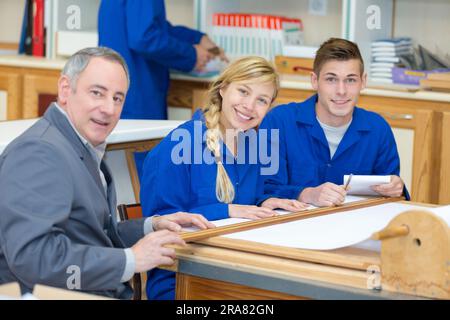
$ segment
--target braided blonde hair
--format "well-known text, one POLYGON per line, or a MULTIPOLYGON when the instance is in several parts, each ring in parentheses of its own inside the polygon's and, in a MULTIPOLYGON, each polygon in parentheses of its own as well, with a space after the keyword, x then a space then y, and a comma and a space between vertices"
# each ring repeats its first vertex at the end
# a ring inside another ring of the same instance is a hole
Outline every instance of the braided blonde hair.
POLYGON ((207 103, 203 109, 207 128, 206 141, 207 148, 213 153, 217 166, 216 189, 216 196, 219 201, 225 203, 232 203, 235 196, 235 190, 227 174, 221 159, 220 148, 220 140, 222 136, 219 126, 222 108, 222 97, 219 90, 226 88, 230 83, 239 82, 266 83, 270 82, 274 84, 275 91, 272 102, 275 100, 279 87, 279 79, 275 69, 268 61, 261 57, 253 56, 248 56, 235 61, 226 68, 215 82, 212 83, 208 93, 207 103))

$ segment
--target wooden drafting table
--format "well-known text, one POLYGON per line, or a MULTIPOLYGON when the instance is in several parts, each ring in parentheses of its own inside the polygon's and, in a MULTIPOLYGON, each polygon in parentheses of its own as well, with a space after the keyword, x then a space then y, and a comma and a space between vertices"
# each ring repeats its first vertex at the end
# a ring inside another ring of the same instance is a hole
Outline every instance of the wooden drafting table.
MULTIPOLYGON (((176 299, 369 299, 387 299, 450 298, 449 272, 450 268, 450 234, 448 225, 442 226, 441 221, 427 220, 431 214, 417 217, 410 212, 393 219, 385 230, 396 230, 395 220, 400 218, 401 227, 408 223, 410 228, 408 235, 386 237, 382 242, 381 253, 353 247, 324 251, 306 250, 268 245, 254 242, 226 238, 222 236, 205 237, 209 233, 213 235, 221 232, 219 228, 185 234, 187 241, 195 240, 183 248, 177 248, 178 263, 171 269, 177 272, 176 299), (439 247, 438 251, 429 250, 428 242, 433 247, 439 247), (417 273, 419 286, 410 272, 417 273), (431 274, 431 278, 419 279, 426 274, 431 274), (395 272, 407 275, 403 280, 395 272), (440 268, 423 269, 434 265, 440 268)), ((358 206, 372 206, 392 200, 380 198, 366 203, 350 204, 344 210, 349 210, 358 206)), ((333 213, 337 208, 318 209, 320 215, 333 213)), ((235 231, 239 231, 243 226, 234 225, 235 231)), ((425 209, 432 206, 421 204, 425 209)))

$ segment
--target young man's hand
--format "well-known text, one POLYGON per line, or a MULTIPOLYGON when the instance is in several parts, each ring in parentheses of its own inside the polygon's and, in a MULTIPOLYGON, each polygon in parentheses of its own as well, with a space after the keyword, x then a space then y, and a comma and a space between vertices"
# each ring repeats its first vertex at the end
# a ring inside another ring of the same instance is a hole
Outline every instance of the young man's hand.
POLYGON ((299 201, 307 203, 320 207, 328 207, 340 205, 344 203, 347 192, 343 186, 334 184, 334 183, 327 182, 323 184, 316 187, 305 188, 301 193, 298 199, 299 201))
POLYGON ((400 177, 395 175, 391 175, 391 178, 390 183, 377 185, 373 186, 372 187, 373 190, 381 195, 389 197, 399 197, 403 194, 404 184, 404 183, 400 177))

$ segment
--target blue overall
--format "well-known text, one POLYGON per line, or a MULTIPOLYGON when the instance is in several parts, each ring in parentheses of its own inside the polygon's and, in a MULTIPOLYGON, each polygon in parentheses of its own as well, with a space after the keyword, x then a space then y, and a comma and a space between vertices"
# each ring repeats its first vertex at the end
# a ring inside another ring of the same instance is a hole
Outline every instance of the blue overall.
MULTIPOLYGON (((156 147, 150 151, 144 163, 144 172, 142 180, 140 197, 144 216, 150 216, 156 214, 162 215, 181 211, 201 214, 209 220, 215 220, 229 218, 228 211, 228 204, 219 202, 216 197, 216 186, 217 165, 211 152, 206 149, 206 144, 202 137, 206 130, 205 122, 198 120, 190 120, 173 131, 156 147), (179 147, 183 141, 186 148, 181 152, 179 147), (180 155, 186 161, 177 164, 180 155), (199 159, 204 153, 208 156, 203 159, 199 159)), ((225 154, 223 162, 227 173, 235 189, 234 204, 251 205, 257 205, 271 196, 264 194, 264 186, 261 174, 259 161, 252 161, 249 156, 245 161, 239 161, 239 155, 236 159, 222 143, 222 154, 225 154)), ((174 299, 175 277, 173 272, 158 269, 154 269, 148 272, 147 289, 147 295, 149 299, 174 299)), ((255 148, 259 143, 246 143, 242 145, 247 155, 252 152, 258 152, 255 148)))
MULTIPOLYGON (((315 187, 327 182, 343 185, 343 176, 348 174, 359 175, 399 175, 400 165, 398 152, 392 131, 388 123, 378 114, 356 107, 353 112, 353 118, 333 157, 331 159, 329 147, 325 134, 316 117, 315 107, 317 100, 317 94, 301 103, 292 103, 276 107, 268 113, 261 124, 260 129, 279 129, 279 170, 276 175, 268 176, 265 182, 265 192, 284 198, 297 198, 305 187, 315 187)), ((407 199, 409 199, 409 195, 405 187, 404 192, 407 199)))

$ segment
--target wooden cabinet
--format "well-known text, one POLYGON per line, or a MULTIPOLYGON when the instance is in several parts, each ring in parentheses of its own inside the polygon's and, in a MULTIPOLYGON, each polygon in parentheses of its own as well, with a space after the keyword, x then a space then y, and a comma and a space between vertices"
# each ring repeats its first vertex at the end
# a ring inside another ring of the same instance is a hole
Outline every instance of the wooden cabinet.
POLYGON ((42 74, 36 72, 32 74, 28 74, 24 75, 23 80, 23 118, 32 118, 43 114, 48 106, 48 101, 44 98, 49 95, 56 98, 57 92, 57 84, 60 73, 59 71, 55 73, 46 72, 42 74))
POLYGON ((57 82, 60 75, 60 70, 18 67, 0 66, 0 90, 7 92, 7 99, 6 103, 7 115, 7 120, 11 120, 35 118, 43 114, 48 106, 48 102, 56 100, 57 90, 57 82))
POLYGON ((222 299, 220 300, 299 299, 408 299, 417 297, 386 290, 373 290, 378 286, 374 282, 381 281, 380 275, 370 270, 380 270, 382 265, 379 252, 352 247, 348 247, 332 250, 319 251, 268 245, 256 242, 232 239, 220 236, 189 243, 185 247, 176 249, 178 263, 169 269, 176 272, 176 299, 189 300, 222 299))
POLYGON ((167 99, 167 105, 172 106, 187 108, 191 109, 195 112, 195 106, 205 100, 199 100, 197 95, 199 91, 201 95, 202 93, 206 92, 210 82, 198 81, 176 80, 171 80, 170 86, 167 99))
POLYGON ((432 178, 440 182, 439 187, 439 196, 438 203, 443 204, 450 204, 450 112, 444 112, 442 119, 442 140, 441 144, 442 146, 440 156, 440 162, 439 167, 440 173, 432 178))
MULTIPOLYGON (((377 96, 362 95, 360 99, 359 105, 365 108, 379 113, 384 117, 395 131, 396 128, 413 130, 412 167, 412 172, 411 195, 413 201, 441 204, 446 204, 450 203, 450 197, 445 197, 443 188, 450 182, 450 171, 444 171, 445 162, 442 155, 448 144, 448 139, 445 132, 443 119, 443 115, 450 111, 450 102, 407 99, 377 96)), ((400 153, 400 158, 409 156, 404 154, 400 153)))
POLYGON ((224 281, 219 281, 201 277, 198 277, 181 273, 177 273, 176 278, 176 299, 179 300, 259 300, 291 300, 304 299, 304 298, 273 291, 260 289, 224 281))
POLYGON ((393 129, 394 135, 398 129, 405 129, 412 132, 412 139, 411 144, 412 148, 408 147, 402 151, 402 141, 396 138, 401 161, 401 175, 405 180, 404 175, 410 182, 409 189, 412 201, 437 203, 437 199, 436 195, 437 191, 436 184, 433 184, 432 177, 434 176, 436 167, 434 164, 437 153, 437 145, 433 140, 433 131, 436 126, 435 116, 433 110, 423 110, 411 108, 407 108, 384 106, 373 106, 366 103, 365 105, 361 104, 364 108, 378 113, 384 117, 393 129), (402 158, 407 158, 407 163, 403 163, 402 158), (409 167, 404 172, 403 168, 409 167))
POLYGON ((11 72, 8 70, 4 72, 1 69, 0 74, 0 91, 6 91, 6 120, 11 120, 20 119, 22 116, 21 108, 22 98, 22 86, 21 77, 18 73, 11 72))

